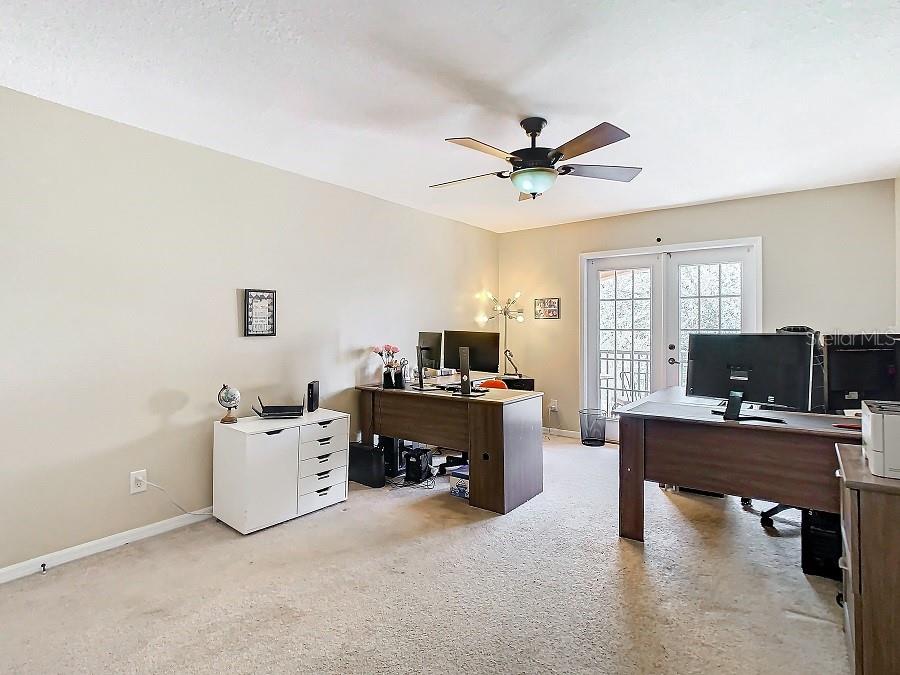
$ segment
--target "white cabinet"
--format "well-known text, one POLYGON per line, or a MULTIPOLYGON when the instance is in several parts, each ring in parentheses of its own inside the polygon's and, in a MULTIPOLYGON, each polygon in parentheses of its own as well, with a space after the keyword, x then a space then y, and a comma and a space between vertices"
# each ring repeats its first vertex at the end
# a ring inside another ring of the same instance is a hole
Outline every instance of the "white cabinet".
POLYGON ((237 423, 228 425, 216 421, 214 429, 213 497, 213 515, 240 532, 246 534, 343 501, 347 498, 349 431, 349 414, 337 411, 320 409, 296 419, 266 420, 256 417, 240 418, 237 423))

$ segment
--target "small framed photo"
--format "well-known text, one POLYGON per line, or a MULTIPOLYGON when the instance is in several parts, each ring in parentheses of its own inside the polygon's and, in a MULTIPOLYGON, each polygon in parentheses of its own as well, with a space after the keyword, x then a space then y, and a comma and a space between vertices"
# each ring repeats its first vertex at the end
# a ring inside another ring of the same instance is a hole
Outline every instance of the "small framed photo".
POLYGON ((276 317, 275 290, 249 289, 244 289, 244 336, 276 336, 276 317))
POLYGON ((539 298, 534 300, 534 319, 560 319, 560 298, 539 298))

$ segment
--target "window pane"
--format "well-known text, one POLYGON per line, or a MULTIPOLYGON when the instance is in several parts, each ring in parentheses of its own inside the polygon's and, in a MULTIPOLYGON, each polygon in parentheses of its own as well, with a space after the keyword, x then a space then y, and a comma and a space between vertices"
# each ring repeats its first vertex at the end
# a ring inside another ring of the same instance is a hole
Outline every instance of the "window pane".
POLYGON ((719 263, 707 264, 700 265, 699 274, 699 279, 700 295, 707 296, 713 296, 718 295, 720 291, 719 286, 719 263))
POLYGON ((679 265, 679 274, 680 284, 679 291, 680 297, 694 296, 698 296, 698 267, 695 265, 679 265))
POLYGON ((611 329, 615 327, 615 302, 607 300, 599 302, 599 320, 601 329, 611 329))
POLYGON ((742 272, 741 263, 725 263, 721 265, 721 291, 722 295, 741 295, 742 272))
POLYGON ((699 326, 699 319, 698 315, 699 307, 699 303, 696 298, 692 299, 681 299, 679 305, 679 329, 697 329, 699 326))
POLYGON ((628 330, 616 330, 616 352, 631 352, 633 343, 632 338, 632 331, 628 330))
POLYGON ((632 301, 616 301, 616 328, 626 328, 630 329, 632 326, 632 301))
POLYGON ((634 347, 633 346, 635 352, 650 352, 650 330, 635 330, 633 335, 634 347))
POLYGON ((719 327, 719 298, 700 298, 700 319, 699 327, 703 330, 711 330, 716 331, 719 327))
POLYGON ((616 272, 616 297, 619 299, 630 299, 633 295, 632 291, 633 287, 633 279, 632 270, 621 270, 616 272))
POLYGON ((610 351, 615 349, 615 333, 611 330, 601 330, 599 333, 599 349, 610 351))
POLYGON ((723 297, 721 300, 721 328, 727 330, 740 330, 741 326, 741 297, 723 297))
POLYGON ((633 287, 634 297, 639 298, 650 298, 651 292, 651 284, 650 269, 639 269, 634 271, 633 280, 633 287))
POLYGON ((650 300, 636 300, 634 303, 634 310, 633 327, 641 329, 651 329, 651 309, 650 300))
POLYGON ((602 271, 600 274, 599 295, 600 299, 615 299, 615 271, 602 271))

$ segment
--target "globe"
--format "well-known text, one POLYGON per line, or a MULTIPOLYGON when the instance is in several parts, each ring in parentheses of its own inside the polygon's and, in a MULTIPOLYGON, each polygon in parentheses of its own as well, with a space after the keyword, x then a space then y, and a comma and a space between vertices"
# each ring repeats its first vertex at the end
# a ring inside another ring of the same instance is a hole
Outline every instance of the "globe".
POLYGON ((237 408, 240 402, 241 395, 238 389, 224 383, 218 394, 218 403, 223 407, 227 409, 233 409, 237 408))

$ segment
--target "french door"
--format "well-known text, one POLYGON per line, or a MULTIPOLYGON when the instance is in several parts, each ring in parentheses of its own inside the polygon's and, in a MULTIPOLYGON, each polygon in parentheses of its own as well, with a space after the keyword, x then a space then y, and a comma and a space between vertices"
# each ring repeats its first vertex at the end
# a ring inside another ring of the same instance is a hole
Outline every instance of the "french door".
MULTIPOLYGON (((618 406, 667 386, 685 386, 688 342, 690 333, 725 333, 754 332, 760 330, 759 262, 761 253, 759 239, 667 250, 598 253, 583 255, 582 374, 584 407, 598 408, 611 415, 618 406)), ((614 424, 610 435, 615 439, 617 431, 614 424)))

